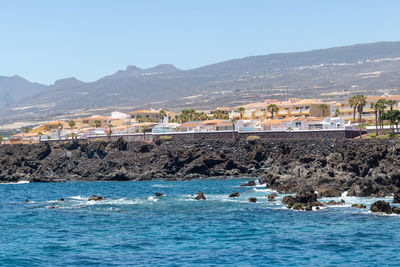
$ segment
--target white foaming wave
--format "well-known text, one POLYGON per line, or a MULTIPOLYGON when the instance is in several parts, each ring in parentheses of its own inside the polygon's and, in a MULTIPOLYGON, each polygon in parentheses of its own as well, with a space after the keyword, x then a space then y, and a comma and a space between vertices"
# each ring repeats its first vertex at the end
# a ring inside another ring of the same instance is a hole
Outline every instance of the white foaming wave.
POLYGON ((31 182, 24 180, 16 182, 11 182, 7 183, 9 182, 1 183, 0 184, 10 185, 13 184, 26 184, 31 182))
POLYGON ((158 200, 158 199, 152 196, 150 196, 149 198, 148 196, 148 201, 155 202, 159 201, 158 200))
POLYGON ((269 189, 261 189, 253 188, 253 191, 258 192, 273 192, 269 189))
POLYGON ((171 187, 167 185, 157 184, 155 184, 150 187, 165 188, 171 187))
POLYGON ((68 199, 80 200, 87 199, 88 199, 88 198, 80 196, 70 196, 72 197, 68 197, 68 199))

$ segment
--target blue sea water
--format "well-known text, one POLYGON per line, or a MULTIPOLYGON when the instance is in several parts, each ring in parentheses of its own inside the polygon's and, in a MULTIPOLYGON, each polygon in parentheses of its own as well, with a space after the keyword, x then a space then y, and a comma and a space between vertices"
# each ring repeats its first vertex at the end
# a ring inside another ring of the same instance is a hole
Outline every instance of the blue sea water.
POLYGON ((351 203, 371 203, 377 199, 344 197, 346 205, 326 208, 313 212, 302 212, 285 209, 281 204, 281 194, 276 202, 269 202, 265 196, 271 192, 263 186, 240 188, 245 179, 230 180, 196 180, 185 182, 180 181, 98 182, 0 184, 0 266, 75 266, 90 265, 203 266, 218 265, 241 266, 289 265, 314 266, 379 266, 400 264, 400 217, 371 214, 368 210, 362 210, 350 207, 351 203), (106 201, 96 202, 86 199, 93 194, 106 195, 106 201), (202 190, 208 198, 204 201, 195 201, 193 195, 202 190), (229 194, 237 191, 242 195, 238 198, 228 198, 229 194), (258 197, 258 203, 248 203, 248 197, 258 197), (164 197, 154 197, 155 192, 165 193, 164 197), (30 203, 24 203, 25 198, 29 199, 30 203), (64 203, 57 200, 64 197, 64 203))

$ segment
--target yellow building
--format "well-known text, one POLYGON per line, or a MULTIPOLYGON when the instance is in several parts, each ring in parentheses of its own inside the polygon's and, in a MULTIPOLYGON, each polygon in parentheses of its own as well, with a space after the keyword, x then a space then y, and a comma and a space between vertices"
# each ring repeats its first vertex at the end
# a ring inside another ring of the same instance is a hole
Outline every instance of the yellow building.
POLYGON ((272 104, 277 106, 278 110, 275 114, 273 114, 274 119, 278 119, 298 117, 326 117, 330 116, 332 109, 332 105, 325 103, 318 99, 299 99, 293 98, 286 101, 271 100, 269 99, 264 102, 258 102, 240 106, 235 108, 231 111, 229 115, 230 119, 240 120, 241 118, 245 120, 252 120, 263 121, 268 119, 272 119, 272 114, 268 110, 268 106, 272 104), (321 109, 322 104, 328 105, 326 109, 321 109), (245 109, 241 112, 238 111, 239 107, 245 109))
POLYGON ((157 110, 138 110, 134 111, 129 113, 129 114, 132 121, 136 123, 146 121, 156 122, 160 122, 162 119, 159 115, 159 111, 157 110))
POLYGON ((59 127, 64 128, 68 127, 68 124, 66 122, 62 121, 53 121, 51 122, 47 122, 43 124, 43 127, 44 131, 50 131, 58 129, 59 127))
MULTIPOLYGON (((367 96, 366 101, 367 103, 363 109, 362 119, 365 123, 374 124, 375 122, 375 110, 371 106, 381 99, 389 100, 393 100, 397 102, 392 108, 395 110, 399 110, 400 99, 400 95, 390 95, 386 94, 381 96, 367 96)), ((351 121, 355 118, 357 122, 359 115, 356 109, 356 114, 354 114, 354 108, 350 106, 349 101, 344 101, 334 105, 335 111, 336 109, 339 111, 340 115, 346 122, 351 121)), ((389 111, 391 107, 387 104, 385 111, 389 111)))

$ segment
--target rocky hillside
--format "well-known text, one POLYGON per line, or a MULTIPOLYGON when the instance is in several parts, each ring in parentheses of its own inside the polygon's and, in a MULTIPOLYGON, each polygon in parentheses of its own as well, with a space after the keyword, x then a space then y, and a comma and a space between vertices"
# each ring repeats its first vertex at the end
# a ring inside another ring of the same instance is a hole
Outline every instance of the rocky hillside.
POLYGON ((45 119, 77 112, 81 113, 101 113, 116 109, 124 111, 145 107, 166 108, 177 111, 191 106, 200 109, 208 109, 226 105, 231 106, 271 98, 285 99, 287 91, 289 96, 318 97, 328 100, 348 98, 352 94, 360 93, 367 94, 400 93, 400 42, 381 42, 303 52, 255 56, 232 60, 189 70, 181 70, 166 64, 147 69, 142 69, 135 66, 129 66, 125 69, 93 82, 85 83, 72 78, 60 80, 31 97, 19 100, 10 107, 2 110, 1 115, 6 120, 45 119))
POLYGON ((386 141, 374 140, 361 142, 352 140, 335 141, 318 139, 302 140, 260 140, 253 142, 224 140, 204 141, 199 140, 188 143, 173 141, 158 142, 154 144, 142 143, 127 143, 121 139, 115 142, 98 141, 89 143, 85 142, 57 143, 50 144, 5 146, 0 146, 0 182, 14 182, 22 180, 37 182, 80 180, 97 181, 131 180, 159 178, 174 179, 185 179, 215 177, 223 178, 234 177, 257 177, 270 188, 275 189, 282 193, 293 193, 305 186, 316 190, 325 196, 339 196, 344 191, 353 196, 384 196, 400 190, 400 172, 397 167, 400 163, 400 142, 393 140, 386 141))

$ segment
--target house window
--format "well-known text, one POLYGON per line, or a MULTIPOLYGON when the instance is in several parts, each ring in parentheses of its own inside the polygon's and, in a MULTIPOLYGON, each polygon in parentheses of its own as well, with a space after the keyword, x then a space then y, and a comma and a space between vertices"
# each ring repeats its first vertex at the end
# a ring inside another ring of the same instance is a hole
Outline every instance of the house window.
POLYGON ((146 118, 149 118, 149 115, 146 115, 146 118))
POLYGON ((135 115, 131 115, 131 118, 135 118, 135 115))
POLYGON ((298 127, 302 126, 301 125, 301 122, 295 122, 295 126, 298 127))

